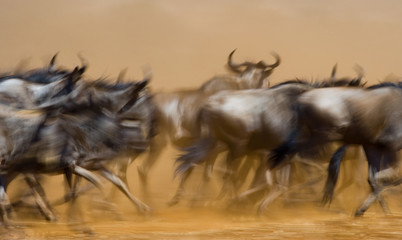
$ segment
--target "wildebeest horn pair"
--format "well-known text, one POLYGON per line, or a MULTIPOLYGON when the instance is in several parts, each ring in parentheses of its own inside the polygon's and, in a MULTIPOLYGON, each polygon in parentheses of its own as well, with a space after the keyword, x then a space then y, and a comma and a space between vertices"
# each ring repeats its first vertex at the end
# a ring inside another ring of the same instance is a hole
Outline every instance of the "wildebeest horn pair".
POLYGON ((228 59, 228 65, 231 70, 237 73, 241 73, 242 71, 238 69, 241 67, 254 67, 263 69, 270 68, 272 69, 275 68, 280 65, 281 60, 279 55, 277 53, 273 52, 270 53, 274 56, 274 57, 276 60, 276 62, 270 65, 267 64, 263 61, 259 61, 258 63, 254 63, 246 61, 240 64, 237 64, 232 61, 232 57, 236 49, 229 54, 228 59))

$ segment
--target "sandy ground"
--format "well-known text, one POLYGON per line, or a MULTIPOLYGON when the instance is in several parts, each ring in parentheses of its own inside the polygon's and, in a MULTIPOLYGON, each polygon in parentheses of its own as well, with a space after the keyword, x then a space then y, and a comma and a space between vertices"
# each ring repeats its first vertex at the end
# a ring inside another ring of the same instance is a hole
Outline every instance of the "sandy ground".
MULTIPOLYGON (((225 66, 227 55, 236 48, 235 61, 253 60, 273 61, 270 51, 276 51, 282 58, 282 63, 272 76, 272 82, 279 82, 297 77, 310 80, 329 76, 332 66, 337 63, 339 76, 355 76, 353 68, 357 63, 366 70, 366 80, 373 84, 390 75, 402 76, 401 64, 402 60, 402 2, 395 0, 380 1, 372 0, 339 1, 299 0, 274 1, 268 0, 130 0, 118 0, 56 1, 46 0, 28 1, 0 0, 0 71, 11 71, 19 64, 27 68, 45 65, 54 53, 58 53, 58 63, 70 67, 80 64, 78 54, 82 55, 91 63, 87 75, 94 78, 102 76, 116 77, 121 69, 128 68, 127 78, 142 79, 142 66, 150 66, 155 74, 151 84, 152 91, 167 91, 182 88, 196 87, 214 75, 226 73, 225 66)), ((199 208, 190 208, 188 202, 173 208, 166 208, 166 202, 173 194, 177 181, 172 178, 174 158, 178 152, 167 150, 151 174, 149 203, 156 210, 152 216, 141 217, 122 195, 117 195, 114 200, 123 216, 119 222, 113 214, 105 213, 93 206, 89 209, 92 202, 83 200, 82 206, 86 211, 88 223, 97 235, 92 237, 74 233, 66 226, 65 207, 57 208, 60 219, 59 223, 47 223, 40 218, 19 212, 18 217, 28 226, 24 228, 0 229, 0 239, 70 239, 80 237, 99 239, 315 239, 388 239, 400 237, 402 220, 398 203, 390 204, 396 217, 384 217, 378 207, 372 208, 364 218, 358 219, 350 217, 359 200, 359 192, 367 191, 368 185, 360 184, 346 191, 342 198, 336 201, 332 210, 317 208, 315 204, 276 203, 263 219, 254 216, 254 208, 245 213, 229 213, 223 210, 225 206, 215 205, 199 208)), ((56 176, 45 186, 51 200, 57 198, 63 189, 61 180, 56 176)), ((129 179, 132 190, 142 198, 137 182, 136 163, 131 166, 129 179)), ((218 188, 219 180, 215 179, 216 186, 213 190, 218 188)), ((14 184, 15 189, 23 185, 14 184)), ((397 193, 389 197, 396 199, 397 193)))

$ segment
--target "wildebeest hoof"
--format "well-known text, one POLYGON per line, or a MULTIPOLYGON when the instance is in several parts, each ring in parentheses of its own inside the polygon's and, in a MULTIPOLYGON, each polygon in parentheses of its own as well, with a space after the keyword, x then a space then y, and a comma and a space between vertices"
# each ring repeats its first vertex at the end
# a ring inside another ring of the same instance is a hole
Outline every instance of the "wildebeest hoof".
POLYGON ((26 227, 26 225, 19 223, 13 220, 8 219, 8 220, 5 221, 0 223, 0 226, 4 226, 7 229, 15 229, 22 228, 26 227))
POLYGON ((364 215, 365 211, 364 210, 360 210, 360 209, 356 211, 354 216, 357 217, 362 217, 364 215))
POLYGON ((169 200, 167 204, 170 208, 171 207, 179 203, 179 199, 175 198, 171 199, 170 202, 169 200))
POLYGON ((147 215, 153 212, 153 209, 147 205, 145 204, 144 204, 138 207, 139 214, 140 213, 144 215, 147 215))
POLYGON ((70 226, 73 231, 78 233, 80 234, 84 234, 92 236, 96 235, 96 234, 90 227, 84 226, 73 225, 71 226, 70 226))
POLYGON ((54 215, 50 216, 48 216, 47 215, 46 220, 50 222, 55 222, 59 219, 54 215))

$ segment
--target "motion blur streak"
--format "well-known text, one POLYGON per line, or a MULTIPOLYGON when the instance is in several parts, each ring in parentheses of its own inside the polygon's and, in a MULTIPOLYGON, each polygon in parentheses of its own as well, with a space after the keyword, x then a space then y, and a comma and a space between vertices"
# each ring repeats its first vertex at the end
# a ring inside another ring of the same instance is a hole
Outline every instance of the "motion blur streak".
MULTIPOLYGON (((236 48, 235 61, 258 61, 263 58, 268 64, 273 63, 271 51, 278 53, 282 63, 270 76, 271 85, 294 78, 311 79, 326 78, 332 66, 338 62, 338 76, 356 76, 352 66, 359 63, 365 70, 365 82, 375 84, 387 77, 401 76, 402 48, 400 41, 402 37, 402 2, 395 0, 380 1, 372 0, 339 1, 299 0, 276 1, 272 0, 203 0, 122 0, 54 1, 48 0, 28 1, 0 0, 0 45, 1 51, 0 72, 21 71, 46 66, 53 55, 58 52, 58 63, 71 70, 80 63, 78 55, 82 55, 89 63, 85 75, 91 79, 102 77, 116 78, 121 69, 128 68, 125 79, 142 79, 141 66, 150 65, 154 74, 148 85, 151 92, 198 88, 211 77, 229 73, 225 68, 228 54, 236 48)), ((175 193, 179 180, 173 178, 175 168, 174 161, 179 152, 169 146, 163 153, 148 177, 148 195, 141 194, 137 169, 147 155, 139 156, 128 169, 127 178, 131 192, 153 208, 153 214, 146 217, 139 215, 128 199, 120 193, 113 194, 109 201, 116 204, 112 211, 105 211, 98 192, 95 188, 77 199, 87 221, 99 238, 156 239, 313 239, 400 238, 402 225, 399 187, 383 193, 394 216, 385 218, 378 204, 369 209, 363 218, 350 218, 370 189, 367 183, 367 167, 364 158, 357 162, 345 161, 331 207, 318 207, 325 179, 307 171, 299 171, 295 179, 317 178, 318 182, 307 188, 295 188, 268 206, 263 218, 255 217, 255 208, 226 211, 227 201, 215 201, 222 185, 223 160, 219 159, 209 182, 201 192, 199 188, 203 170, 195 167, 194 174, 187 184, 188 191, 181 204, 168 208, 166 204, 175 193), (204 194, 201 202, 193 197, 200 192, 204 194)), ((59 220, 55 223, 46 222, 33 208, 17 208, 17 218, 29 227, 9 229, 0 227, 0 239, 69 239, 83 236, 67 228, 66 205, 53 207, 59 220)), ((64 180, 59 176, 44 176, 43 187, 51 203, 64 195, 64 180)), ((10 201, 18 198, 19 187, 27 185, 18 179, 9 186, 10 201)), ((345 159, 359 157, 361 149, 349 149, 345 159)), ((240 190, 246 190, 252 179, 248 176, 240 190)), ((320 165, 323 174, 327 165, 320 165)), ((115 191, 105 182, 105 187, 115 191)))

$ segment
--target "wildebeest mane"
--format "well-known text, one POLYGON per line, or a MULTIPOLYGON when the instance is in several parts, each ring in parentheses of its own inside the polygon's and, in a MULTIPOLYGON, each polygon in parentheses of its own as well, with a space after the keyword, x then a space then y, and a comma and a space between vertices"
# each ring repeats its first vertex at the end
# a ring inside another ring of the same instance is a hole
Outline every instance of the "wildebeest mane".
POLYGON ((279 83, 271 87, 270 88, 270 89, 274 89, 285 85, 292 84, 301 84, 309 86, 312 86, 310 85, 312 84, 307 81, 298 79, 294 79, 292 80, 288 80, 284 82, 279 83))
POLYGON ((129 87, 130 87, 135 83, 131 82, 124 83, 122 82, 114 82, 113 84, 113 81, 107 78, 100 78, 96 80, 95 80, 91 83, 93 87, 99 88, 107 90, 123 90, 129 87))
POLYGON ((380 88, 388 87, 397 88, 402 88, 402 82, 383 82, 367 87, 367 89, 372 90, 380 88))
POLYGON ((362 87, 367 83, 362 83, 361 78, 351 78, 353 79, 347 78, 342 78, 340 79, 335 79, 337 80, 330 79, 319 82, 317 82, 313 83, 313 86, 317 88, 336 87, 362 87))
POLYGON ((315 80, 310 81, 302 79, 296 78, 296 79, 286 81, 284 81, 269 88, 272 89, 283 86, 283 85, 292 84, 302 84, 307 86, 311 86, 313 88, 317 88, 338 87, 342 87, 340 86, 347 87, 362 87, 366 84, 361 82, 361 78, 357 78, 349 79, 351 78, 331 79, 327 79, 320 81, 313 81, 315 80))

